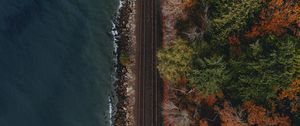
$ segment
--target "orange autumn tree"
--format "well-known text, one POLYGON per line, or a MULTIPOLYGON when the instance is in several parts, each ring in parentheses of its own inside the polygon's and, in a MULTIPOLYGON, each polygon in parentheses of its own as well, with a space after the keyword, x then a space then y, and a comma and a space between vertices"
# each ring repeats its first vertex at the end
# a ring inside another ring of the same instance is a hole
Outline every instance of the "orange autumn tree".
POLYGON ((292 112, 297 112, 300 106, 298 102, 296 101, 299 99, 300 99, 299 95, 300 93, 300 77, 297 78, 297 79, 293 81, 293 83, 289 85, 289 87, 285 90, 282 91, 279 95, 279 99, 281 100, 288 99, 290 101, 291 111, 292 112))
POLYGON ((248 115, 247 120, 248 124, 250 125, 265 126, 269 125, 276 126, 290 126, 291 124, 289 117, 287 116, 276 113, 270 112, 264 108, 255 104, 252 102, 249 101, 244 103, 244 108, 245 108, 248 115))
POLYGON ((224 102, 223 107, 225 107, 221 110, 219 112, 220 117, 221 121, 221 125, 224 126, 247 126, 246 123, 243 122, 241 118, 242 116, 242 111, 238 112, 236 109, 231 106, 229 102, 224 102))
POLYGON ((199 122, 199 126, 208 126, 208 122, 205 120, 200 120, 199 122))
POLYGON ((189 8, 194 5, 197 1, 195 0, 183 0, 183 4, 181 4, 185 7, 183 8, 189 8))
POLYGON ((274 34, 278 36, 283 34, 287 32, 287 31, 291 31, 295 34, 298 34, 298 29, 300 26, 300 3, 296 0, 272 0, 269 2, 265 2, 268 0, 263 0, 263 2, 267 4, 266 8, 262 9, 259 15, 260 21, 252 26, 251 30, 244 35, 249 38, 253 38, 270 34, 274 34))

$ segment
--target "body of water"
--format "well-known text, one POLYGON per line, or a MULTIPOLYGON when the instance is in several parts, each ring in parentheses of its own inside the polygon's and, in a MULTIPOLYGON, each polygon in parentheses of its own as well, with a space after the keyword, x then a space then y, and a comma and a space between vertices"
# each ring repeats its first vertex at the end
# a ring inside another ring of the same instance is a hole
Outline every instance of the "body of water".
POLYGON ((105 126, 109 125, 109 118, 106 117, 109 109, 108 103, 109 103, 108 97, 113 89, 111 76, 113 71, 113 40, 109 33, 112 27, 111 20, 116 12, 119 2, 118 0, 0 0, 0 126, 105 126))

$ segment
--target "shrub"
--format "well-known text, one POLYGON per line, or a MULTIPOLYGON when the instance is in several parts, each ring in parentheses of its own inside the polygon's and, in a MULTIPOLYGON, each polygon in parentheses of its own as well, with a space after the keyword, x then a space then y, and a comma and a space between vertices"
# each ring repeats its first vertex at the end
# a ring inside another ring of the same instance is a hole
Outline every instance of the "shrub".
POLYGON ((190 64, 192 60, 193 54, 194 52, 192 48, 190 47, 189 46, 187 42, 181 39, 176 39, 172 44, 164 49, 159 50, 157 54, 158 62, 158 66, 157 66, 159 71, 162 76, 163 77, 172 82, 174 82, 181 78, 185 76, 187 72, 191 70, 190 64))

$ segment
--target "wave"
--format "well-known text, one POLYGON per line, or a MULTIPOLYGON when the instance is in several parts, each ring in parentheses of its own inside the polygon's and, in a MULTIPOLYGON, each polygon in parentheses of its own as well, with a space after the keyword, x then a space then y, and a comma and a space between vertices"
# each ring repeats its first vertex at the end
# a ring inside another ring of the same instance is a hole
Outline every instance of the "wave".
MULTIPOLYGON (((117 74, 118 66, 118 45, 117 43, 119 36, 120 38, 119 33, 117 27, 119 21, 118 21, 120 14, 120 10, 123 6, 124 1, 123 0, 119 0, 119 5, 117 9, 117 11, 115 15, 113 20, 111 21, 112 27, 111 33, 113 38, 113 49, 114 47, 113 54, 114 54, 113 61, 114 68, 113 72, 111 76, 113 85, 113 88, 116 89, 117 87, 116 83, 118 80, 117 74)), ((108 98, 109 102, 108 106, 109 110, 108 115, 109 113, 109 126, 113 126, 114 122, 114 116, 117 110, 116 103, 117 105, 118 100, 116 96, 116 92, 114 89, 108 98)))

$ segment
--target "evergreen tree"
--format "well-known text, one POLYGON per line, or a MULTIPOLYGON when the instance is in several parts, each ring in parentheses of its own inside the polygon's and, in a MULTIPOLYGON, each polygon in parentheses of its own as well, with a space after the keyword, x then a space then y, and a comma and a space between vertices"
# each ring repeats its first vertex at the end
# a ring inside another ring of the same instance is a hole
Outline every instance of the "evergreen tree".
POLYGON ((261 6, 261 3, 257 0, 245 0, 241 1, 233 0, 217 0, 214 6, 216 7, 213 9, 217 10, 213 13, 212 26, 212 40, 215 42, 220 42, 223 44, 225 43, 229 36, 235 33, 241 32, 247 25, 250 18, 252 18, 257 11, 258 11, 261 6))
POLYGON ((263 102, 268 99, 276 97, 276 93, 278 89, 283 89, 287 87, 291 83, 294 78, 295 72, 294 62, 296 51, 296 44, 299 40, 297 38, 287 35, 280 38, 272 36, 267 37, 250 44, 250 49, 246 51, 244 57, 238 60, 231 60, 230 64, 232 71, 232 77, 231 83, 228 83, 225 87, 228 93, 235 98, 243 100, 254 100, 259 102, 263 102))
POLYGON ((225 62, 224 62, 222 57, 213 57, 209 59, 207 58, 200 59, 202 58, 197 59, 197 65, 188 75, 188 79, 191 86, 195 85, 200 92, 207 96, 210 95, 212 95, 221 92, 221 88, 222 84, 228 80, 228 76, 227 74, 225 62))
MULTIPOLYGON (((296 53, 294 61, 294 67, 296 71, 296 77, 300 77, 300 49, 298 46, 296 52, 296 53)), ((300 44, 299 42, 298 44, 300 44)))

